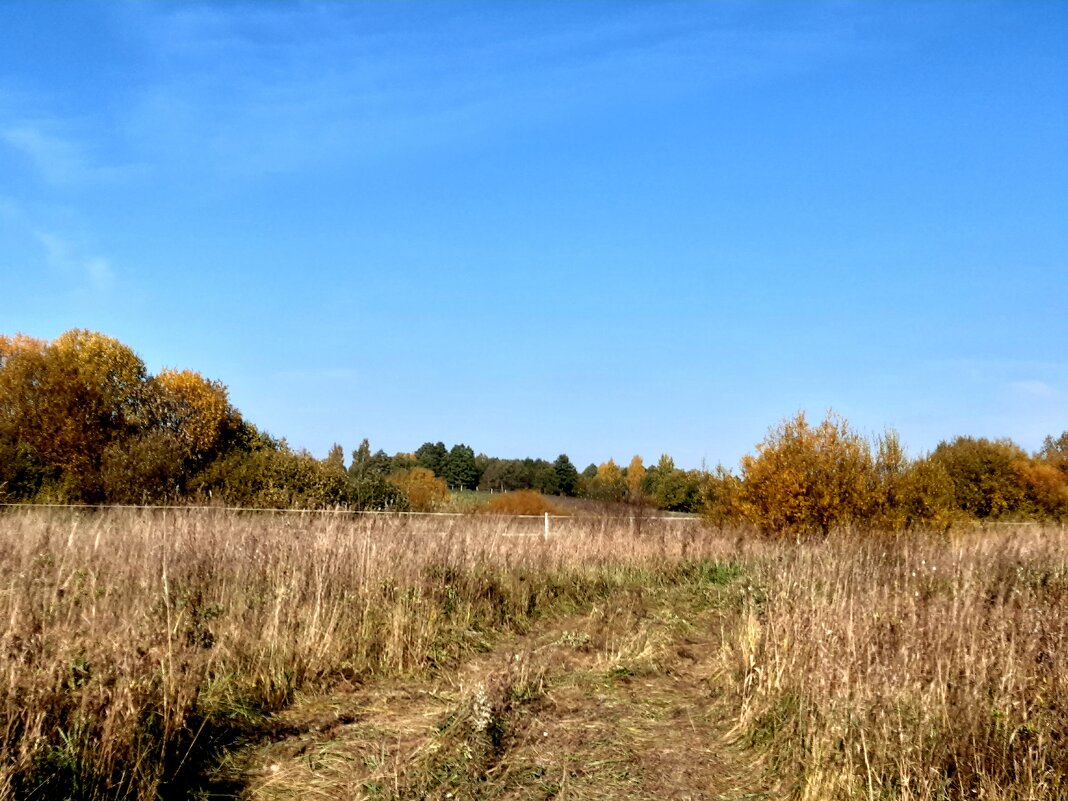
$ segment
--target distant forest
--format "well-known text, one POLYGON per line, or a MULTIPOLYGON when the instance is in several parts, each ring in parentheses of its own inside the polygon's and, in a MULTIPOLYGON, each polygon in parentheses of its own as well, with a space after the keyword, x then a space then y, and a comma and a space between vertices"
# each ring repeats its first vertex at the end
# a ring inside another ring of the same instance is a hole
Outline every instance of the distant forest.
POLYGON ((339 444, 322 460, 258 429, 231 405, 225 384, 190 370, 163 370, 152 376, 132 348, 102 333, 71 329, 51 342, 20 335, 0 336, 0 502, 107 504, 216 503, 241 507, 421 511, 455 507, 456 492, 495 493, 535 492, 543 496, 585 498, 615 509, 647 509, 702 514, 715 523, 749 525, 780 536, 825 534, 834 529, 860 525, 896 530, 917 526, 941 528, 973 520, 1068 519, 1068 431, 1048 438, 1034 455, 1012 442, 962 436, 940 443, 931 453, 910 460, 893 430, 868 440, 833 413, 814 426, 801 414, 780 423, 740 464, 738 473, 719 467, 712 471, 679 469, 667 453, 651 466, 636 455, 626 466, 609 461, 579 470, 564 453, 551 462, 541 458, 507 459, 478 454, 467 444, 424 443, 411 453, 388 454, 364 441, 347 456, 339 444))

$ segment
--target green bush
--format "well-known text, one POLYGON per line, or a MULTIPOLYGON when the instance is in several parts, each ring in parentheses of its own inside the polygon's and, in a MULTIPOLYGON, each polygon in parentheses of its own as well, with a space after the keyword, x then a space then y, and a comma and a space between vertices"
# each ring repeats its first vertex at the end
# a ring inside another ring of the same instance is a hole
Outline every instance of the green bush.
POLYGON ((295 453, 285 449, 262 449, 249 452, 234 452, 212 463, 190 483, 190 490, 208 499, 219 500, 227 505, 260 508, 329 508, 348 505, 351 499, 349 484, 344 473, 330 470, 325 464, 306 453, 295 453))
POLYGON ((364 439, 358 449, 353 452, 352 462, 348 469, 349 498, 351 503, 358 510, 381 510, 388 509, 403 511, 409 508, 408 498, 399 487, 388 480, 393 470, 393 460, 382 450, 371 453, 368 440, 364 439))
POLYGON ((183 492, 185 477, 184 447, 170 434, 163 431, 149 431, 141 435, 117 441, 105 448, 101 466, 101 480, 107 502, 119 504, 157 504, 177 501, 183 492))
POLYGON ((14 435, 8 432, 0 432, 0 502, 19 502, 32 500, 40 494, 43 487, 55 482, 58 477, 57 471, 49 468, 38 456, 31 446, 18 440, 14 435))
POLYGON ((954 504, 958 510, 979 519, 993 519, 1012 516, 1025 511, 1026 494, 1018 467, 1028 462, 1028 456, 1021 448, 1010 440, 994 440, 961 436, 949 442, 941 442, 930 456, 931 460, 943 468, 953 484, 954 504))

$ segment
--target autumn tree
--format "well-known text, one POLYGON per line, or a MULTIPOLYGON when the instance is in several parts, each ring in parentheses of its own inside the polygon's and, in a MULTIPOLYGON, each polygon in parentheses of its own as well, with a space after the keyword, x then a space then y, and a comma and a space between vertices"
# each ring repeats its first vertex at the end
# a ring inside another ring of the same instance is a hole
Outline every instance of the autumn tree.
POLYGON ((653 504, 658 508, 670 511, 695 512, 702 507, 702 486, 705 476, 699 471, 691 471, 681 470, 676 467, 673 459, 667 454, 662 454, 657 464, 647 471, 646 480, 649 496, 653 504))
POLYGON ((408 500, 412 511, 433 511, 449 500, 449 490, 444 481, 438 478, 428 469, 421 467, 415 467, 408 470, 397 471, 388 478, 389 482, 399 489, 408 500))
POLYGON ((594 463, 590 463, 579 475, 579 484, 577 494, 583 497, 591 497, 590 494, 591 485, 597 474, 598 469, 598 465, 594 463))
POLYGON ((181 446, 170 433, 160 430, 149 430, 137 435, 115 440, 106 447, 101 460, 100 476, 104 499, 113 504, 150 504, 173 503, 183 495, 189 472, 181 446))
POLYGON ((1047 436, 1043 442, 1043 446, 1037 455, 1038 459, 1061 471, 1068 477, 1068 430, 1055 439, 1051 436, 1047 436))
POLYGON ((347 477, 305 451, 293 451, 281 443, 276 446, 249 451, 233 451, 214 461, 190 481, 190 490, 204 497, 219 500, 229 505, 259 508, 297 508, 322 509, 348 505, 350 498, 347 477))
POLYGON ((644 487, 646 472, 643 461, 640 455, 635 455, 629 464, 625 474, 626 490, 626 496, 628 503, 638 506, 644 505, 646 498, 644 487))
POLYGON ((623 473, 613 460, 610 459, 596 468, 596 474, 586 482, 586 493, 588 497, 609 504, 622 501, 626 497, 627 485, 623 473))
POLYGON ((153 412, 159 428, 171 435, 179 443, 186 458, 198 463, 215 454, 227 421, 237 415, 229 403, 227 389, 221 382, 208 380, 195 371, 164 369, 152 379, 151 384, 154 405, 153 412))
POLYGON ((65 494, 74 499, 94 500, 101 497, 100 468, 105 448, 115 440, 134 434, 146 425, 145 391, 146 375, 145 365, 131 349, 116 340, 98 333, 78 329, 67 332, 50 343, 19 336, 0 340, 0 428, 44 466, 62 476, 65 494))
POLYGON ((344 456, 344 449, 340 444, 334 443, 329 451, 327 456, 324 461, 324 465, 330 470, 334 472, 345 473, 346 471, 344 456))
POLYGON ((206 379, 195 371, 166 369, 146 380, 143 392, 144 411, 139 429, 113 442, 105 449, 101 470, 104 494, 109 502, 126 503, 155 503, 173 500, 183 494, 187 480, 214 459, 238 445, 244 423, 229 402, 227 388, 220 382, 206 379))
POLYGON ((1036 455, 1022 476, 1029 500, 1042 515, 1063 520, 1068 519, 1068 430, 1057 437, 1047 436, 1040 451, 1036 455))
POLYGON ((1027 454, 1011 440, 993 440, 961 436, 949 442, 941 442, 932 453, 930 458, 945 470, 952 482, 956 507, 967 514, 979 519, 997 518, 1021 511, 1025 505, 1026 493, 1021 480, 1019 468, 1028 461, 1027 454))
POLYGON ((749 511, 743 497, 743 487, 741 479, 722 465, 718 465, 715 470, 703 476, 700 493, 701 499, 700 511, 705 519, 711 524, 721 526, 734 525, 748 521, 749 511))
POLYGON ((46 462, 33 446, 22 437, 26 424, 27 407, 32 397, 29 391, 41 369, 48 343, 19 334, 12 337, 0 335, 0 500, 15 500, 36 495, 44 484, 57 478, 58 470, 46 462))
POLYGON ((851 430, 844 418, 830 412, 817 427, 810 426, 802 412, 771 430, 754 455, 745 455, 741 461, 743 502, 749 518, 766 532, 781 536, 806 536, 829 533, 833 528, 851 523, 866 516, 871 504, 872 458, 868 442, 851 430))

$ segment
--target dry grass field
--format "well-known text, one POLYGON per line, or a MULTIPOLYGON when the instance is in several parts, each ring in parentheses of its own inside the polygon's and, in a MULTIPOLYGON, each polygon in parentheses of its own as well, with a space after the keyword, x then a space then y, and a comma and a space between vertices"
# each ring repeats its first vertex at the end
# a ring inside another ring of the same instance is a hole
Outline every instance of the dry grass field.
POLYGON ((91 513, 30 508, 0 514, 0 667, 6 680, 0 715, 0 798, 513 799, 709 798, 886 799, 1068 799, 1068 537, 1061 528, 1016 527, 938 536, 889 537, 855 531, 806 545, 774 543, 685 521, 647 521, 637 530, 625 520, 577 517, 554 522, 551 537, 542 539, 540 522, 486 516, 410 517, 179 511, 91 513))

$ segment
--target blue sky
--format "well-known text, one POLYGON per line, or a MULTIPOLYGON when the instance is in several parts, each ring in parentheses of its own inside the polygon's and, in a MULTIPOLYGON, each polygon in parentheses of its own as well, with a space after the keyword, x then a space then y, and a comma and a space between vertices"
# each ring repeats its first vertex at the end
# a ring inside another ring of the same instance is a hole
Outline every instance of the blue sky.
POLYGON ((682 466, 734 465, 781 419, 803 409, 817 419, 831 406, 865 434, 894 426, 914 455, 958 434, 1012 438, 1031 450, 1068 423, 1068 2, 1012 2, 49 3, 0 1, 0 331, 51 338, 74 326, 103 331, 134 347, 152 370, 189 367, 228 384, 234 404, 259 426, 321 456, 335 440, 351 451, 363 437, 393 453, 436 439, 507 457, 570 455, 578 465, 669 452, 682 466))

